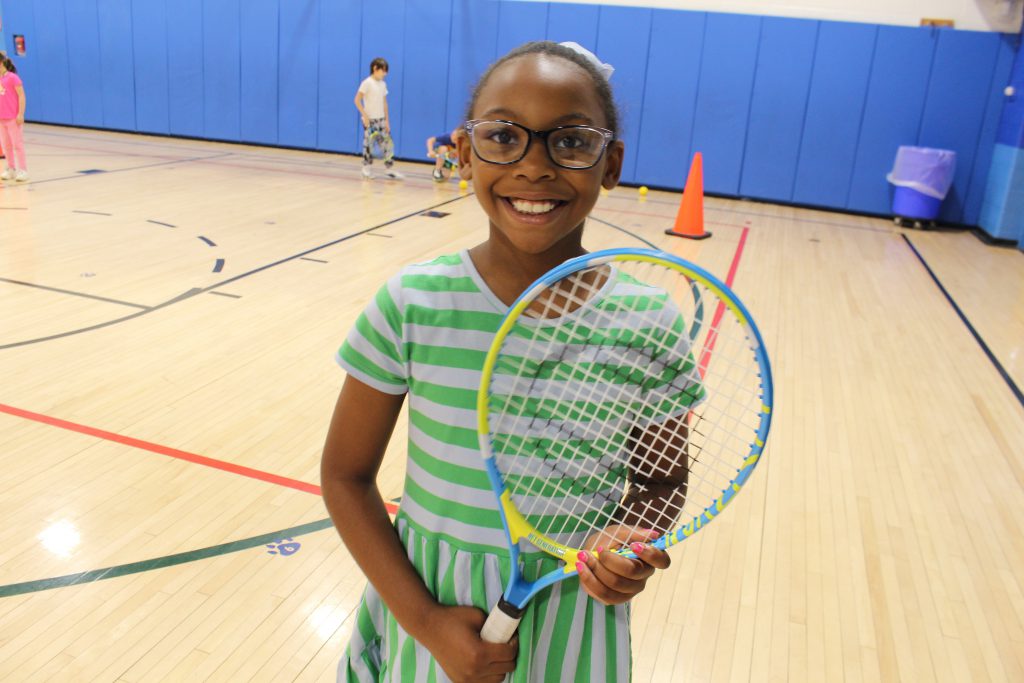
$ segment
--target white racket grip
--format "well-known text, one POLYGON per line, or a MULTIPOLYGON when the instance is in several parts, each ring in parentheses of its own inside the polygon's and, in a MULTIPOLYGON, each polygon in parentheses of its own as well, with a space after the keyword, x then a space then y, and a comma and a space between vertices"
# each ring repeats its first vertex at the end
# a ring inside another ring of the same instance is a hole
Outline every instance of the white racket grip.
POLYGON ((522 618, 523 610, 518 608, 501 598, 489 615, 481 631, 482 640, 493 643, 508 643, 515 633, 522 618))

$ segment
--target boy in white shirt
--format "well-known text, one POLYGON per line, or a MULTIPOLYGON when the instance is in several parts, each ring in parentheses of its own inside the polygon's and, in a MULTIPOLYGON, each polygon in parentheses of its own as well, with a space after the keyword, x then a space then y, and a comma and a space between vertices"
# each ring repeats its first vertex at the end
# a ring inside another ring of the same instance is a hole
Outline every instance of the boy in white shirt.
POLYGON ((362 176, 367 179, 372 178, 372 145, 376 142, 383 158, 387 176, 394 179, 403 179, 403 175, 393 168, 394 145, 391 135, 388 108, 386 98, 388 91, 384 81, 389 69, 387 61, 383 58, 377 56, 370 64, 370 76, 362 81, 354 98, 354 102, 361 115, 364 128, 362 176))

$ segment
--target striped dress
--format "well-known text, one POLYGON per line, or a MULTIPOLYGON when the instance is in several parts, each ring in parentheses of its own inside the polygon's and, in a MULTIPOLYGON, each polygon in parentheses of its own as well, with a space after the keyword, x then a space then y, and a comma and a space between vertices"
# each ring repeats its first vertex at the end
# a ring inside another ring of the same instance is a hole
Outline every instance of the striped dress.
MULTIPOLYGON (((394 522, 409 558, 429 590, 442 604, 472 606, 488 612, 500 597, 510 570, 503 526, 477 444, 475 400, 485 354, 508 308, 488 289, 466 252, 407 267, 385 284, 360 317, 336 356, 340 365, 355 378, 385 393, 409 395, 408 459, 401 508, 394 522)), ((630 680, 629 605, 607 606, 590 599, 572 577, 545 590, 532 600, 519 627, 519 658, 510 682, 630 680)), ((358 610, 353 636, 339 666, 339 681, 448 681, 428 651, 405 633, 371 585, 367 587, 358 610)), ((529 580, 553 570, 559 563, 542 553, 524 553, 524 574, 529 580)))

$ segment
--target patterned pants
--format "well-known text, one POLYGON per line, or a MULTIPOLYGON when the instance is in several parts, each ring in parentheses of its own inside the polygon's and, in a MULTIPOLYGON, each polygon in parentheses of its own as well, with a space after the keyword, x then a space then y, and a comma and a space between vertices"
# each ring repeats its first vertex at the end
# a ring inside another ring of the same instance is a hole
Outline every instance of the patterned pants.
POLYGON ((393 166, 394 146, 391 136, 384 128, 385 119, 371 119, 368 126, 364 129, 363 150, 363 165, 368 166, 372 164, 373 156, 373 145, 376 143, 386 168, 393 166))

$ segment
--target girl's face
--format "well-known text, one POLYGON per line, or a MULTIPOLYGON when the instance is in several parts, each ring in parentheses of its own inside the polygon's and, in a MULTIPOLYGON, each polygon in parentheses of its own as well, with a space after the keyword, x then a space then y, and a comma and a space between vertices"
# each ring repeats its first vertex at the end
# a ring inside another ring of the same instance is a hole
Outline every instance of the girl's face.
MULTIPOLYGON (((537 255, 556 247, 569 235, 574 234, 577 241, 584 221, 598 199, 601 187, 610 189, 617 184, 621 170, 624 148, 620 141, 610 142, 596 166, 585 170, 561 168, 551 161, 544 140, 534 137, 524 158, 514 164, 500 165, 485 162, 474 155, 464 132, 460 132, 459 154, 461 178, 472 179, 477 198, 490 220, 492 241, 499 238, 521 252, 537 255)), ((562 58, 540 54, 529 54, 515 59, 497 68, 480 91, 472 113, 474 119, 512 121, 532 130, 544 131, 558 126, 576 124, 607 128, 603 106, 590 77, 582 68, 562 58)))

